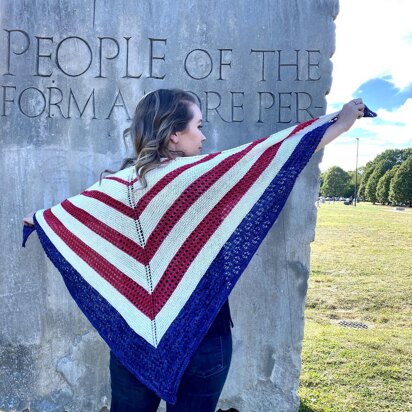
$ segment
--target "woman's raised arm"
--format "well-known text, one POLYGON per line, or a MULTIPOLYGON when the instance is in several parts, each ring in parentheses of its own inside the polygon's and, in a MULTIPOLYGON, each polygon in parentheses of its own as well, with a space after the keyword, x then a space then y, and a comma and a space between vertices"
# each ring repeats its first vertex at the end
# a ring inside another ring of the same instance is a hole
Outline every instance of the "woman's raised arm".
POLYGON ((315 151, 321 150, 325 146, 336 138, 343 133, 347 131, 352 127, 356 120, 364 116, 364 112, 365 106, 361 98, 357 98, 345 104, 342 108, 335 123, 328 128, 318 146, 315 151))

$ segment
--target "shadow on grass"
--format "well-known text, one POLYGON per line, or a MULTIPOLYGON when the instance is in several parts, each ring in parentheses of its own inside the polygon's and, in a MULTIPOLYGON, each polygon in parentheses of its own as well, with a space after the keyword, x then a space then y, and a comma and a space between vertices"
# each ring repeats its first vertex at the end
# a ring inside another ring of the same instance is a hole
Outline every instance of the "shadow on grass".
POLYGON ((300 404, 298 412, 317 412, 316 410, 311 408, 312 407, 307 406, 304 401, 301 401, 300 404))

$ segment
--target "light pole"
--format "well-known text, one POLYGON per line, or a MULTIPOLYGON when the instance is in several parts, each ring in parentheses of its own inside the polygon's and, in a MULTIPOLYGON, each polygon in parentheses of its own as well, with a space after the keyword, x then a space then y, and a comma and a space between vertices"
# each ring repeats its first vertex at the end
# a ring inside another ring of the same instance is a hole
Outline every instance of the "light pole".
POLYGON ((356 138, 357 142, 356 159, 355 176, 355 183, 354 200, 354 205, 356 208, 357 202, 357 187, 358 169, 358 156, 359 142, 359 138, 356 138))

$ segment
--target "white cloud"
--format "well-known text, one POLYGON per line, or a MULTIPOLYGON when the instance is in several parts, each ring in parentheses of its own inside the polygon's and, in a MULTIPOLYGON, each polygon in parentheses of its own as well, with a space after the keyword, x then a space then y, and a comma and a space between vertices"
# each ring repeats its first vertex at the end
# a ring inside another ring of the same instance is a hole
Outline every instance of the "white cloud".
MULTIPOLYGON (((372 119, 365 119, 366 122, 365 127, 377 142, 385 146, 408 147, 412 147, 412 98, 408 98, 402 106, 392 111, 381 109, 377 111, 379 121, 372 119), (382 120, 383 124, 380 123, 382 120)), ((356 133, 356 129, 355 131, 351 133, 356 133)))
POLYGON ((356 163, 356 138, 359 137, 359 150, 358 167, 362 166, 374 158, 380 153, 387 149, 403 148, 412 147, 412 98, 410 98, 398 109, 391 111, 382 109, 378 111, 378 118, 362 119, 351 130, 334 141, 325 148, 323 160, 320 166, 322 171, 332 166, 339 166, 346 170, 354 170, 356 163))
MULTIPOLYGON (((340 13, 336 20, 336 54, 332 57, 333 65, 333 82, 331 93, 327 96, 329 112, 338 110, 343 103, 352 99, 352 95, 364 82, 379 77, 386 77, 399 89, 405 89, 412 84, 411 63, 412 57, 412 0, 340 0, 340 13)), ((412 147, 412 99, 408 99, 402 106, 392 111, 382 109, 378 111, 378 119, 363 119, 350 131, 326 147, 321 167, 322 171, 336 164, 346 170, 354 170, 356 162, 356 137, 359 137, 359 154, 358 165, 362 166, 386 149, 412 147)))
POLYGON ((412 53, 412 27, 411 23, 412 9, 412 0, 341 0, 340 5, 340 11, 336 21, 336 54, 332 57, 333 67, 333 83, 328 102, 332 106, 338 102, 344 102, 351 99, 352 95, 360 85, 369 80, 378 77, 389 76, 390 81, 398 88, 403 89, 412 84, 410 64, 412 53))

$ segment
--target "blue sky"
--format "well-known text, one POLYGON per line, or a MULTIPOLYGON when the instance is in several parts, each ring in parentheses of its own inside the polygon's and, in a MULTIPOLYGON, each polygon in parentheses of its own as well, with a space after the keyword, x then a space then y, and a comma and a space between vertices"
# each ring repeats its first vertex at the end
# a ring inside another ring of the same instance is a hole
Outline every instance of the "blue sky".
POLYGON ((336 53, 332 56, 333 68, 333 82, 330 94, 327 97, 329 113, 338 110, 344 103, 355 97, 362 97, 365 103, 380 116, 375 119, 362 119, 348 132, 326 147, 320 170, 324 170, 336 164, 346 170, 354 170, 356 162, 356 138, 359 138, 359 167, 386 149, 412 147, 412 0, 340 0, 340 13, 336 20, 336 53))

